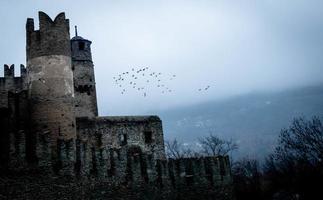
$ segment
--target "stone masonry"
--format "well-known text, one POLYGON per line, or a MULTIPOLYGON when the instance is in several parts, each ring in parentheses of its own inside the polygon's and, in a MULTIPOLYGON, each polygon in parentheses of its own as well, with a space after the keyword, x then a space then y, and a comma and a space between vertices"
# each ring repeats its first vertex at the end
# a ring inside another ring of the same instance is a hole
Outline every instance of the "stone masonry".
POLYGON ((91 52, 91 41, 77 35, 70 40, 69 20, 65 18, 65 14, 61 13, 53 20, 44 13, 39 11, 39 30, 34 30, 34 19, 27 19, 26 28, 26 42, 27 66, 20 65, 20 76, 16 77, 14 73, 14 65, 4 65, 4 76, 0 77, 0 196, 14 197, 6 187, 11 187, 10 183, 14 180, 23 179, 24 175, 12 179, 2 174, 21 174, 25 173, 44 188, 48 188, 39 176, 47 176, 48 184, 52 181, 57 182, 54 177, 61 176, 79 177, 72 183, 76 186, 79 181, 95 181, 90 184, 107 183, 110 187, 105 187, 108 192, 114 186, 122 185, 132 188, 142 187, 147 188, 155 187, 165 195, 169 197, 169 192, 181 188, 208 188, 206 192, 223 185, 231 184, 230 165, 228 157, 191 158, 175 160, 167 160, 165 154, 162 122, 158 116, 98 116, 94 70, 91 52), (8 181, 1 183, 1 177, 6 177, 8 181), (36 176, 28 173, 37 170, 36 176))

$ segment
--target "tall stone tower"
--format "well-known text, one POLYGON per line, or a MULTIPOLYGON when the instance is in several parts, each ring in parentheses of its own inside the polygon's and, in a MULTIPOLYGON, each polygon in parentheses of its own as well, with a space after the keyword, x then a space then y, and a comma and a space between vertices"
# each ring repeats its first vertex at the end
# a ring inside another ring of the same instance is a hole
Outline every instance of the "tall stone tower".
MULTIPOLYGON (((39 11, 39 30, 34 30, 34 23, 33 19, 27 19, 26 29, 27 35, 26 37, 27 41, 26 47, 27 53, 27 78, 29 94, 28 95, 30 106, 31 134, 34 134, 37 139, 37 147, 36 152, 38 160, 47 161, 39 164, 45 166, 50 165, 55 167, 58 162, 61 167, 62 161, 62 155, 67 158, 64 160, 74 160, 75 155, 70 155, 62 154, 61 143, 66 144, 66 142, 70 142, 74 143, 76 136, 76 130, 74 104, 74 96, 73 75, 71 57, 71 52, 69 28, 69 20, 65 18, 65 14, 61 13, 56 17, 54 21, 45 13, 39 11), (44 152, 43 148, 39 148, 41 142, 50 146, 50 152, 44 152)), ((75 145, 70 144, 68 148, 74 148, 75 145)))
POLYGON ((89 118, 98 116, 96 92, 95 82, 94 67, 92 59, 91 50, 91 41, 83 38, 77 35, 77 30, 75 26, 75 37, 71 38, 72 60, 72 66, 74 77, 75 104, 76 117, 89 117, 89 118))

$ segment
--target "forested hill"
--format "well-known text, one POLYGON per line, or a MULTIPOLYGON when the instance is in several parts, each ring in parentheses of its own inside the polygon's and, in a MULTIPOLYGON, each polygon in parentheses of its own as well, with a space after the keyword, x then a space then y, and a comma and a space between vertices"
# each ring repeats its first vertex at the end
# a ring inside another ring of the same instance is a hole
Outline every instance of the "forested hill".
POLYGON ((158 112, 163 121, 164 132, 166 140, 176 138, 183 142, 194 145, 198 138, 211 132, 223 138, 233 138, 239 145, 238 155, 244 155, 255 156, 260 158, 265 154, 271 151, 274 144, 281 129, 288 126, 293 118, 302 116, 309 117, 316 115, 323 118, 323 85, 277 92, 267 93, 255 93, 243 95, 221 101, 208 102, 195 105, 172 109, 158 112))

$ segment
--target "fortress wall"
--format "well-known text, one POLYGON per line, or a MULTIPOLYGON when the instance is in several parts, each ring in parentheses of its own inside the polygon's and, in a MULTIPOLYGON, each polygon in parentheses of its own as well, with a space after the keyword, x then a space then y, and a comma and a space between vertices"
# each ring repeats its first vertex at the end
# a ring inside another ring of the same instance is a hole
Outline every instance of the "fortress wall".
POLYGON ((25 166, 25 129, 27 122, 27 118, 28 110, 27 112, 28 104, 26 87, 27 89, 26 80, 26 69, 24 65, 20 65, 20 76, 15 75, 15 65, 4 65, 4 74, 0 78, 0 107, 1 123, 0 130, 1 128, 0 141, 0 166, 10 166, 21 167, 25 166))
POLYGON ((125 146, 120 149, 106 148, 97 149, 93 148, 81 151, 83 154, 87 154, 88 158, 88 161, 82 160, 81 172, 83 177, 90 176, 110 183, 113 185, 125 185, 132 188, 152 186, 160 189, 161 190, 167 190, 182 189, 187 187, 198 188, 216 188, 231 184, 231 178, 230 167, 228 163, 228 157, 187 158, 174 160, 167 160, 151 159, 148 153, 143 153, 138 146, 125 146), (212 167, 221 163, 223 169, 219 169, 212 167), (207 168, 211 165, 211 169, 207 168))
POLYGON ((154 143, 154 141, 158 141, 158 137, 162 137, 158 131, 160 131, 159 118, 153 116, 143 117, 106 117, 97 119, 77 118, 77 126, 78 134, 76 142, 73 140, 57 139, 57 162, 53 163, 51 159, 51 137, 49 133, 45 134, 38 134, 34 140, 30 141, 30 135, 26 132, 20 130, 16 131, 12 128, 12 120, 9 112, 1 112, 1 118, 2 126, 6 131, 1 134, 1 141, 4 142, 0 150, 1 159, 6 160, 7 168, 16 171, 27 169, 31 166, 26 165, 26 161, 28 156, 28 146, 31 142, 35 147, 35 151, 36 157, 41 158, 34 167, 49 174, 64 175, 75 175, 81 177, 89 177, 116 185, 127 185, 133 187, 150 185, 158 188, 171 189, 192 186, 216 187, 220 185, 231 183, 230 163, 228 157, 185 158, 176 160, 172 159, 166 160, 164 154, 164 148, 154 143), (152 142, 147 145, 143 134, 148 126, 152 132, 152 142), (120 136, 126 134, 127 141, 125 143, 120 136))
POLYGON ((9 123, 9 117, 10 113, 8 108, 5 108, 1 107, 0 110, 0 124, 1 128, 0 141, 0 167, 5 167, 7 166, 10 159, 9 155, 10 143, 10 139, 9 128, 10 130, 9 123))
POLYGON ((162 123, 158 116, 124 116, 116 117, 110 116, 108 117, 86 118, 77 118, 76 125, 77 123, 77 128, 78 138, 81 140, 91 141, 92 146, 106 147, 118 149, 125 145, 130 146, 139 146, 143 152, 149 152, 154 159, 165 159, 165 154, 163 138, 162 123), (100 141, 93 141, 94 138, 98 138, 100 141))
POLYGON ((96 94, 95 79, 94 74, 93 63, 89 61, 78 60, 74 60, 72 61, 73 69, 74 84, 75 98, 75 113, 76 117, 97 117, 98 115, 97 103, 96 94))
POLYGON ((53 176, 42 171, 16 171, 7 176, 1 173, 0 192, 1 197, 9 199, 55 199, 59 193, 59 198, 70 199, 169 199, 186 199, 209 199, 232 200, 232 182, 230 177, 230 173, 223 174, 221 179, 216 182, 212 182, 213 176, 206 172, 207 168, 200 166, 213 165, 217 162, 227 163, 228 157, 187 158, 176 160, 157 160, 151 170, 148 166, 149 162, 145 160, 145 154, 138 154, 134 152, 128 154, 125 159, 114 158, 116 167, 126 159, 125 169, 120 169, 116 168, 117 173, 114 175, 103 177, 93 174, 85 176, 53 176), (156 176, 149 176, 150 170, 155 172, 156 176), (119 172, 123 172, 124 176, 116 177, 119 172))
POLYGON ((15 67, 14 65, 8 66, 10 65, 4 65, 4 75, 0 77, 0 107, 8 107, 8 92, 19 92, 26 89, 26 78, 25 80, 26 74, 26 69, 24 65, 20 65, 20 76, 15 76, 14 70, 15 72, 15 67))
POLYGON ((1 107, 0 110, 1 119, 0 150, 0 165, 4 166, 8 166, 11 168, 22 168, 26 166, 26 138, 28 122, 28 110, 27 91, 25 90, 13 92, 14 91, 7 91, 5 98, 7 99, 6 107, 1 107))
MULTIPOLYGON (((57 140, 58 154, 58 161, 54 167, 51 158, 50 135, 37 135, 35 142, 37 157, 48 159, 38 160, 37 166, 29 166, 19 167, 19 163, 15 158, 22 158, 27 155, 22 151, 19 151, 19 155, 15 157, 11 156, 12 151, 6 154, 10 163, 7 167, 16 174, 29 174, 28 170, 33 169, 38 169, 37 174, 30 175, 32 179, 37 181, 38 174, 47 177, 49 182, 40 181, 41 183, 36 182, 33 185, 41 184, 42 191, 47 191, 46 188, 50 191, 53 185, 57 185, 58 181, 60 187, 65 188, 74 187, 79 191, 90 190, 100 197, 100 195, 110 193, 114 196, 116 191, 124 188, 118 196, 124 196, 124 198, 141 196, 143 194, 156 196, 151 198, 168 199, 170 197, 178 199, 187 199, 191 194, 201 198, 201 195, 214 196, 224 192, 230 194, 231 182, 232 184, 229 159, 228 157, 208 157, 194 158, 172 159, 167 160, 158 154, 154 154, 153 147, 146 144, 141 131, 137 132, 140 136, 131 136, 131 130, 145 130, 143 127, 148 124, 155 124, 156 128, 160 122, 157 117, 105 117, 100 119, 94 119, 82 118, 77 119, 77 124, 78 136, 75 144, 73 140, 68 141, 61 139, 57 140), (129 136, 126 144, 121 141, 116 139, 122 133, 127 133, 129 136), (59 178, 53 179, 53 177, 70 177, 70 179, 62 183, 59 178), (77 157, 74 162, 70 162, 73 156, 77 157), (141 141, 137 142, 133 138, 137 140, 141 138, 141 141), (151 189, 156 192, 150 194, 151 189), (74 146, 76 146, 76 156, 75 153, 74 146), (87 182, 86 186, 83 182, 87 182)), ((10 145, 9 149, 15 146, 15 141, 10 139, 10 145)), ((2 117, 0 121, 5 122, 6 117, 2 117)), ((17 181, 16 185, 8 187, 14 189, 17 185, 17 181)), ((19 142, 21 148, 25 143, 19 142)), ((18 177, 24 181, 24 176, 18 177)), ((15 133, 10 132, 10 137, 15 133)))
POLYGON ((158 141, 158 137, 162 137, 162 133, 159 125, 161 122, 158 117, 152 116, 145 117, 119 117, 87 118, 77 118, 77 131, 78 135, 77 144, 77 155, 76 174, 84 176, 89 176, 104 180, 114 184, 120 184, 135 187, 148 185, 167 190, 189 187, 217 187, 231 183, 231 178, 230 165, 228 157, 185 158, 176 160, 172 159, 166 160, 164 153, 164 147, 158 146, 154 141, 158 141), (152 134, 153 142, 149 144, 145 143, 145 138, 144 134, 148 127, 152 134), (127 142, 123 143, 123 134, 127 138, 127 142))

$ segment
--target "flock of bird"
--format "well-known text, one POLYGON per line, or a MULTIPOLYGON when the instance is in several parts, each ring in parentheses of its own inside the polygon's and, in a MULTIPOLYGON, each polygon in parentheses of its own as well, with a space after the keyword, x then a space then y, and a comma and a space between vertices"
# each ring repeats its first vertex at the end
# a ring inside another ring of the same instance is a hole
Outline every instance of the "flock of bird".
MULTIPOLYGON (((140 92, 145 97, 147 96, 149 89, 154 88, 154 89, 158 89, 162 94, 169 93, 173 92, 174 90, 169 86, 169 82, 175 79, 176 78, 176 74, 171 75, 167 75, 160 72, 157 72, 151 71, 149 67, 145 67, 137 69, 133 68, 129 71, 123 72, 113 77, 114 83, 121 89, 120 94, 124 94, 131 89, 140 92)), ((204 88, 199 88, 198 91, 207 90, 211 87, 208 85, 204 88)))

